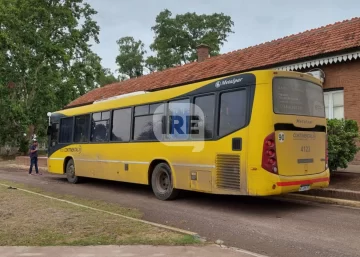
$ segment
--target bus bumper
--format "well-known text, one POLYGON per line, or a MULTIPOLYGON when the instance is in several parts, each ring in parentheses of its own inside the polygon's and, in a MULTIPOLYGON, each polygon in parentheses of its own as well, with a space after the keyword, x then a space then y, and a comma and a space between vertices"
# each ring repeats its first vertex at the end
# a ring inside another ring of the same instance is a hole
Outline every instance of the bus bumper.
POLYGON ((320 173, 310 175, 302 176, 280 176, 271 174, 264 182, 261 187, 256 187, 249 190, 249 195, 265 196, 286 194, 287 193, 307 191, 313 189, 325 188, 329 186, 330 178, 330 170, 328 169, 320 173))
POLYGON ((280 180, 276 182, 276 188, 278 188, 279 192, 279 194, 283 194, 292 192, 296 192, 307 191, 313 189, 325 188, 329 186, 330 178, 330 172, 331 171, 328 170, 324 171, 324 172, 310 176, 305 179, 302 177, 289 177, 291 178, 285 177, 280 177, 280 180))
POLYGON ((64 159, 61 158, 57 159, 52 158, 48 158, 47 169, 48 167, 48 172, 54 174, 64 174, 64 159))

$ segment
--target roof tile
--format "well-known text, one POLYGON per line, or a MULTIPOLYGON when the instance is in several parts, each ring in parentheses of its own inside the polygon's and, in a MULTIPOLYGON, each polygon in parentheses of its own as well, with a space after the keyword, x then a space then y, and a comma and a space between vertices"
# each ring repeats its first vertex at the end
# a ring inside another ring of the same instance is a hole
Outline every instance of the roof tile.
POLYGON ((327 54, 352 48, 360 47, 360 19, 358 17, 307 31, 297 34, 288 36, 257 45, 234 51, 207 59, 202 62, 194 62, 164 70, 121 82, 111 84, 101 88, 95 89, 82 96, 70 103, 67 107, 90 103, 97 100, 135 91, 150 90, 154 90, 178 85, 217 76, 259 68, 298 60, 307 57, 311 57, 323 54, 327 54))

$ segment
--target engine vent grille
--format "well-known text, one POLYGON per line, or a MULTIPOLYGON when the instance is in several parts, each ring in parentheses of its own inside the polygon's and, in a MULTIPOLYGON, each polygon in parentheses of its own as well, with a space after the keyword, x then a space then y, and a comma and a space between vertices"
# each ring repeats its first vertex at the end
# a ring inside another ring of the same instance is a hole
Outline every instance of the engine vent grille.
POLYGON ((218 188, 236 190, 240 190, 240 156, 238 155, 224 154, 218 154, 216 158, 216 185, 218 188))

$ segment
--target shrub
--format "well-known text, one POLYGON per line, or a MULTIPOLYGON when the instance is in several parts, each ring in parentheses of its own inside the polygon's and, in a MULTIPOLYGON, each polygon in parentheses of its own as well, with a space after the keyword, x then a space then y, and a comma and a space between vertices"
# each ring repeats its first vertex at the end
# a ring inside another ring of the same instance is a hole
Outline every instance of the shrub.
POLYGON ((357 153, 360 149, 357 147, 356 142, 359 137, 359 130, 357 122, 353 120, 345 120, 331 119, 327 121, 328 137, 328 145, 329 163, 329 167, 331 171, 336 171, 339 167, 344 169, 348 167, 348 163, 352 161, 357 153))
POLYGON ((30 143, 29 143, 28 139, 27 139, 24 137, 23 136, 20 140, 19 152, 24 155, 27 155, 29 150, 30 143))

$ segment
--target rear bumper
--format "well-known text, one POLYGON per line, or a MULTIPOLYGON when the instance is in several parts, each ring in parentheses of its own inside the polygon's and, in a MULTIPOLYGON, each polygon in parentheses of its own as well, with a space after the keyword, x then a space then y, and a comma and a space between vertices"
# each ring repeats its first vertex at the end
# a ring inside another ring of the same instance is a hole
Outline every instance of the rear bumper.
POLYGON ((281 176, 269 173, 263 174, 263 181, 262 186, 257 186, 257 184, 252 184, 253 187, 250 186, 249 191, 249 195, 266 196, 273 195, 277 195, 289 193, 294 192, 299 192, 303 186, 308 186, 306 189, 308 190, 321 188, 325 188, 329 186, 330 178, 330 173, 329 168, 321 173, 303 176, 281 176))
POLYGON ((330 172, 329 170, 325 170, 324 172, 317 174, 306 176, 306 178, 303 177, 305 176, 294 176, 289 177, 279 176, 279 181, 276 182, 276 187, 278 188, 279 194, 281 194, 293 192, 298 192, 302 186, 309 186, 309 190, 313 189, 324 188, 328 187, 330 182, 330 172))

